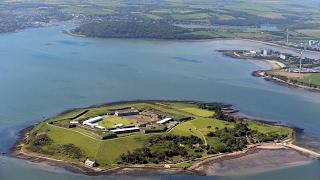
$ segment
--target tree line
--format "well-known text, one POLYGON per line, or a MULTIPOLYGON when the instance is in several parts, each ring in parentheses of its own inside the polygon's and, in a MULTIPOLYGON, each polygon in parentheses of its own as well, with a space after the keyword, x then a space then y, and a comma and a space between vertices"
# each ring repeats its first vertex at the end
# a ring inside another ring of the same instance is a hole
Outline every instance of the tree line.
POLYGON ((206 39, 211 37, 204 35, 198 35, 192 34, 192 30, 176 26, 166 22, 160 21, 127 21, 111 21, 95 22, 82 25, 72 31, 75 34, 79 34, 91 37, 110 38, 140 38, 161 39, 206 39))

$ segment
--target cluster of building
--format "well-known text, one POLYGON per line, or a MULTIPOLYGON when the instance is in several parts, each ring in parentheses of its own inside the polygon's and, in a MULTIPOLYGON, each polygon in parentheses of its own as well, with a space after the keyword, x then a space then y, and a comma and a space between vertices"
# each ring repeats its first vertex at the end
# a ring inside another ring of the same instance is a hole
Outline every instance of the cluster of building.
POLYGON ((246 51, 242 54, 246 56, 257 57, 263 57, 278 58, 283 60, 290 59, 294 58, 295 56, 292 55, 287 53, 282 53, 278 51, 275 51, 271 49, 262 49, 258 50, 252 50, 246 51))
MULTIPOLYGON (((283 60, 283 61, 298 62, 300 61, 300 56, 296 56, 288 53, 284 53, 270 49, 262 49, 258 50, 254 50, 244 51, 243 54, 245 56, 257 58, 263 58, 267 57, 269 58, 283 60)), ((302 61, 304 62, 311 63, 319 62, 319 59, 313 59, 305 57, 302 57, 302 61)))
MULTIPOLYGON (((119 123, 119 124, 114 125, 114 128, 108 129, 104 127, 99 125, 99 122, 104 120, 102 116, 97 116, 88 119, 82 122, 82 125, 87 126, 94 129, 98 129, 102 131, 110 131, 116 134, 141 131, 140 130, 140 127, 136 126, 132 127, 133 126, 128 127, 130 126, 125 127, 124 125, 119 123)), ((145 111, 141 112, 137 110, 130 109, 130 110, 117 111, 115 112, 114 113, 115 116, 123 117, 124 116, 132 116, 141 114, 143 115, 145 114, 149 116, 154 118, 158 118, 159 116, 152 112, 149 112, 145 111)), ((154 124, 165 124, 170 122, 173 121, 173 118, 167 117, 164 118, 159 120, 154 124)), ((70 121, 70 124, 77 124, 80 122, 76 121, 70 121)))
POLYGON ((308 40, 307 42, 293 43, 291 43, 287 44, 301 49, 304 49, 316 51, 320 51, 320 41, 318 40, 308 40))

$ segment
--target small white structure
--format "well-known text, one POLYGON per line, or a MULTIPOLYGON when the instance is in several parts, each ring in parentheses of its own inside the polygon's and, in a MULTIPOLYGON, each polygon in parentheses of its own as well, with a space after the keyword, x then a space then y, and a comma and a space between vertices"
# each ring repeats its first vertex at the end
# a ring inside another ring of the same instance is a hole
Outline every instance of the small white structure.
POLYGON ((115 114, 117 116, 123 116, 138 115, 139 113, 139 111, 137 110, 128 110, 126 111, 116 111, 115 114))
POLYGON ((96 125, 95 128, 100 129, 102 131, 106 131, 107 129, 106 128, 102 126, 96 125))
POLYGON ((257 54, 257 51, 253 50, 248 51, 251 53, 249 54, 257 54))
POLYGON ((88 159, 86 159, 85 163, 84 163, 86 167, 92 168, 95 167, 96 163, 95 161, 92 161, 88 159))
POLYGON ((117 124, 113 126, 116 128, 121 128, 125 125, 121 124, 117 124))
POLYGON ((155 122, 158 124, 163 124, 168 122, 174 119, 170 118, 166 118, 164 119, 163 119, 159 121, 155 122))
POLYGON ((286 58, 287 57, 283 54, 280 54, 279 58, 285 60, 286 58))
POLYGON ((92 127, 93 128, 94 128, 99 125, 96 123, 103 120, 104 119, 100 116, 96 116, 98 117, 91 118, 83 122, 83 125, 87 125, 92 127))
POLYGON ((76 121, 70 121, 70 124, 75 125, 73 124, 78 124, 80 122, 76 121))
POLYGON ((139 131, 139 127, 132 127, 130 128, 123 128, 111 130, 111 132, 117 133, 121 133, 133 131, 139 131))

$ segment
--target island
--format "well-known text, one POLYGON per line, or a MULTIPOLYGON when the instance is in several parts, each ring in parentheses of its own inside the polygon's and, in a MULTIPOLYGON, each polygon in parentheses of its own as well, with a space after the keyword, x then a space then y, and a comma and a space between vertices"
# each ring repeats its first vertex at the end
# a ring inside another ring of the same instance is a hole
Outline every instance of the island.
POLYGON ((318 154, 292 144, 295 133, 293 129, 279 124, 262 122, 243 117, 236 116, 237 112, 232 106, 219 103, 208 103, 189 101, 169 101, 152 100, 148 101, 133 101, 112 103, 67 111, 55 117, 50 118, 24 131, 19 142, 11 153, 17 157, 37 162, 48 161, 66 166, 78 172, 93 175, 108 173, 123 169, 156 169, 160 171, 184 172, 202 174, 202 172, 197 170, 202 162, 208 162, 212 157, 214 161, 222 158, 249 154, 252 149, 275 149, 285 147, 294 149, 319 158, 318 154))

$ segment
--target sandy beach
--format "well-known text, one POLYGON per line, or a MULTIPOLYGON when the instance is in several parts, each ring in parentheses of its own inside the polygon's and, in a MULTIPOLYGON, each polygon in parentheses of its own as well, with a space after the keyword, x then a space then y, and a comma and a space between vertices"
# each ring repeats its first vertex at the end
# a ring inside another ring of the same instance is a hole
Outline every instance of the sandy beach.
POLYGON ((270 64, 273 70, 274 69, 281 69, 286 67, 287 66, 283 63, 278 61, 272 60, 266 60, 266 62, 270 64))

